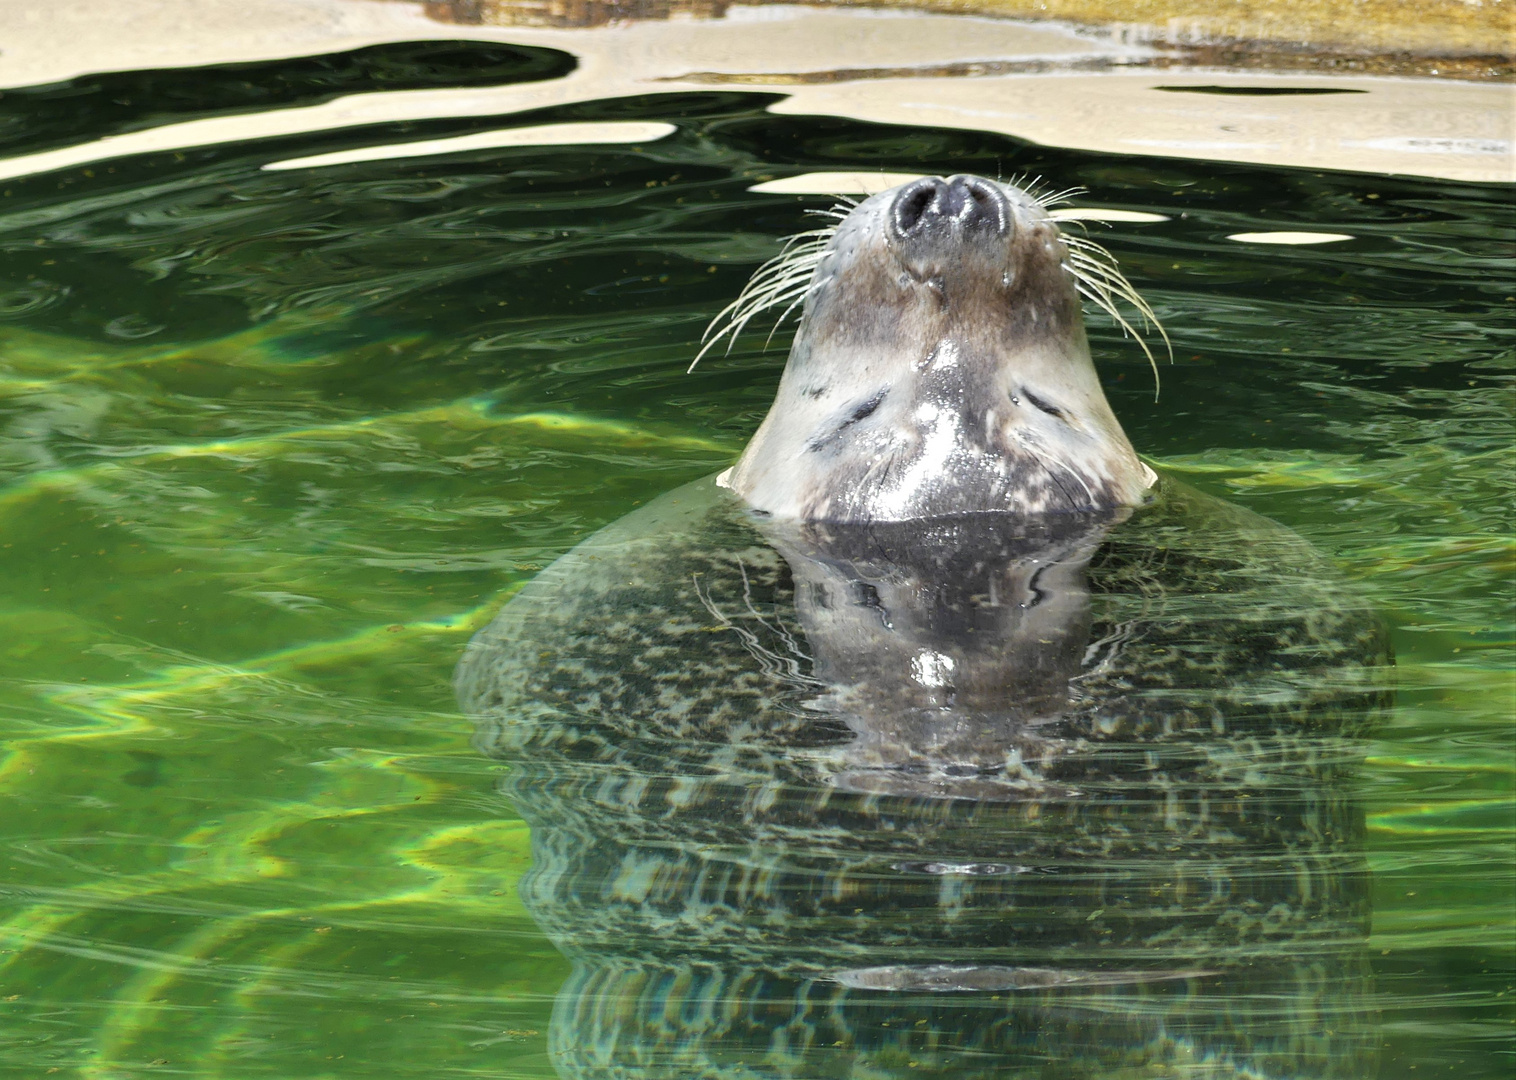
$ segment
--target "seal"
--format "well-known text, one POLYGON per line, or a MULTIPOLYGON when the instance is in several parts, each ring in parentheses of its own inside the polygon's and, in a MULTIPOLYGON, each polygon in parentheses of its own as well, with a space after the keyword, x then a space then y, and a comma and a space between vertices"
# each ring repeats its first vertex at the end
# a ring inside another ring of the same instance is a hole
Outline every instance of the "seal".
POLYGON ((863 203, 755 278, 716 341, 765 308, 800 301, 806 310, 772 411, 732 471, 671 491, 598 532, 537 575, 468 646, 456 672, 460 705, 477 720, 476 746, 510 765, 499 790, 532 828, 533 864, 519 886, 528 911, 574 967, 557 998, 548 1048, 565 1080, 778 1080, 838 1076, 984 1079, 1188 1074, 1213 1080, 1368 1076, 1377 1044, 1365 944, 1369 913, 1363 815, 1352 794, 1357 742, 1384 703, 1387 649, 1381 623, 1302 539, 1280 525, 1144 470, 1098 391, 1079 319, 1070 245, 1029 195, 980 179, 920 181, 863 203))
POLYGON ((1138 458, 1102 393, 1085 334, 1078 291, 1081 284, 1109 303, 1111 285, 1127 296, 1137 296, 1095 244, 1063 236, 1046 205, 1016 188, 975 176, 923 179, 867 199, 809 247, 814 257, 785 260, 758 281, 782 297, 789 266, 809 272, 802 321, 772 407, 730 475, 729 484, 750 506, 784 518, 835 521, 902 521, 958 513, 1091 511, 1138 504, 1156 477, 1138 458))

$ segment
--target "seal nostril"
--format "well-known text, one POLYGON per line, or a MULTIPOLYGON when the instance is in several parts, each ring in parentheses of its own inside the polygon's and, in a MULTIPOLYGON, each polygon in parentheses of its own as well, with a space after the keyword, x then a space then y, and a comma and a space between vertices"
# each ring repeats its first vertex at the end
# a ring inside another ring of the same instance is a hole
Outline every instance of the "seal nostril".
POLYGON ((979 177, 960 175, 948 179, 949 199, 955 204, 956 216, 965 230, 973 229, 987 231, 998 236, 1006 235, 1009 231, 1011 220, 1008 201, 999 187, 979 177))
POLYGON ((1005 237, 1011 230, 1011 217, 1008 200, 998 186, 979 177, 958 175, 947 179, 925 178, 902 188, 891 208, 891 230, 896 238, 901 240, 945 228, 958 235, 974 233, 1005 237))
POLYGON ((942 182, 934 178, 925 178, 906 187, 896 198, 892 210, 892 226, 897 237, 905 238, 922 226, 923 219, 940 211, 939 189, 943 187, 942 182))

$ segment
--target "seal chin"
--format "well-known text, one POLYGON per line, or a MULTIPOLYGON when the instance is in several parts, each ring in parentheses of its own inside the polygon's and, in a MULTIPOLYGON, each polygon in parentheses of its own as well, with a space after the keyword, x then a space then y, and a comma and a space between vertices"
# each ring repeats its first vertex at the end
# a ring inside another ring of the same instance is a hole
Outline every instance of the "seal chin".
POLYGON ((751 505, 776 517, 820 521, 899 521, 946 514, 1107 510, 1140 502, 1151 481, 1104 398, 1090 358, 1070 258, 1056 224, 1033 197, 1014 187, 971 175, 917 180, 864 201, 841 222, 810 278, 800 326, 773 406, 726 482, 751 505))

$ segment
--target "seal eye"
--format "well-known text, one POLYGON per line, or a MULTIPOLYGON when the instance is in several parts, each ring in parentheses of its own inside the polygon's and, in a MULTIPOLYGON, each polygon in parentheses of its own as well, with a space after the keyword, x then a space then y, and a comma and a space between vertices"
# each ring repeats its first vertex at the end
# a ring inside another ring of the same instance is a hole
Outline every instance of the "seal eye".
POLYGON ((882 392, 871 399, 859 405, 852 414, 846 426, 864 419, 876 411, 886 395, 882 392))
POLYGON ((889 389, 885 388, 870 399, 858 405, 849 416, 828 435, 814 439, 807 445, 810 451, 819 451, 837 439, 853 425, 873 414, 878 409, 889 389))
MULTIPOLYGON (((1023 386, 1020 391, 1033 406, 1048 415, 1060 420, 1064 419, 1064 415, 1060 409, 1037 396, 1023 386)), ((1012 397, 1013 403, 1016 398, 1012 397)))

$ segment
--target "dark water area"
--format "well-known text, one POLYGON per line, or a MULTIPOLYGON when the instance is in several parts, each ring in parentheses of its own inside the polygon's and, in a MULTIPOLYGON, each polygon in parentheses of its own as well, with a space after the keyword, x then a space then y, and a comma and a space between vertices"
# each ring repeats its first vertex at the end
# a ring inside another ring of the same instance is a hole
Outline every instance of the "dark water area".
MULTIPOLYGON (((1128 783, 1079 801, 943 799, 939 817, 964 819, 943 853, 891 857, 876 803, 831 821, 768 837, 762 858, 786 855, 791 892, 827 879, 826 858, 852 850, 884 884, 812 935, 925 964, 924 953, 867 938, 915 903, 923 941, 972 986, 923 986, 856 961, 779 972, 780 991, 686 994, 685 1000, 793 1002, 796 982, 811 979, 813 1014, 752 1012, 738 1053, 701 1058, 718 1076, 954 1074, 953 1046, 974 1049, 985 1076, 1235 1076, 1239 1056, 1182 1057, 1222 1029, 1307 1049, 1257 1061, 1260 1076, 1507 1077, 1516 980, 1512 709, 1513 228, 1509 187, 1062 151, 986 134, 768 114, 775 95, 703 91, 594 102, 502 117, 412 122, 128 157, 0 183, 0 1072, 20 1076, 552 1076, 553 1003, 588 985, 559 944, 619 911, 582 912, 528 873, 535 841, 595 834, 610 852, 656 841, 685 854, 738 841, 686 814, 661 835, 652 814, 545 816, 558 759, 481 751, 451 682, 468 640, 559 555, 662 494, 729 465, 771 402, 789 334, 753 330, 685 375, 706 323, 828 198, 754 193, 753 184, 814 169, 1039 176, 1083 205, 1164 214, 1168 221, 1088 225, 1160 315, 1175 345, 1158 400, 1142 349, 1096 312, 1088 315, 1092 351, 1113 408, 1137 449, 1172 479, 1283 524, 1320 552, 1345 594, 1383 620, 1395 659, 1393 696, 1340 723, 1328 778, 1252 750, 1291 844, 1324 854, 1298 881, 1282 884, 1276 833, 1234 830, 1242 857, 1216 863, 1196 832, 1164 866, 1205 864, 1241 907, 1311 888, 1323 922, 1266 939, 1276 961, 1307 932, 1332 940, 1331 978, 1216 965, 1215 920, 1174 891, 1150 901, 1181 929, 1162 961, 1067 959, 1137 925, 1092 900, 1109 875, 971 872, 963 867, 1067 867, 1075 858, 1034 804, 1081 836, 1157 835, 1128 783), (673 123, 675 134, 644 144, 522 147, 274 172, 260 166, 295 156, 514 126, 628 120, 673 123), (1353 239, 1302 248, 1239 243, 1230 234, 1276 229, 1348 233, 1353 239), (865 1056, 805 1056, 795 1039, 822 1031, 865 1056), (1007 896, 1041 915, 1019 950, 1007 896), (981 840, 991 832, 1023 840, 1021 857, 992 857, 981 840), (924 1020, 932 1056, 883 1025, 924 1020), (1335 839, 1325 847, 1301 808, 1315 798, 1335 839), (946 910, 972 911, 963 937, 943 938, 946 910), (1080 1056, 1097 1036, 1129 1059, 1080 1056), (542 804, 520 788, 536 767, 542 804)), ((34 151, 171 120, 311 103, 335 94, 559 77, 573 60, 549 51, 435 42, 210 71, 125 73, 0 94, 5 154, 34 151)), ((763 971, 810 948, 798 922, 748 946, 763 971)), ((712 960, 720 934, 682 929, 688 949, 641 952, 642 975, 696 953, 712 960)), ((1173 780, 1179 805, 1204 784, 1192 772, 1173 780)), ((733 765, 726 790, 732 800, 753 775, 733 765)))
POLYGON ((0 94, 0 150, 11 156, 172 123, 325 103, 346 94, 493 86, 563 77, 575 69, 575 59, 558 51, 473 42, 432 41, 372 46, 340 54, 162 70, 107 72, 39 86, 11 88, 0 94))

